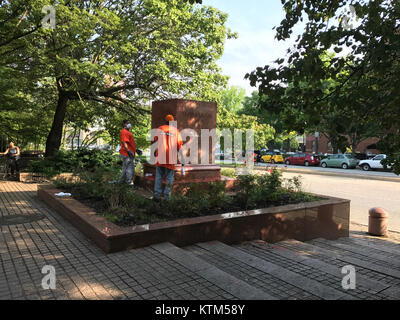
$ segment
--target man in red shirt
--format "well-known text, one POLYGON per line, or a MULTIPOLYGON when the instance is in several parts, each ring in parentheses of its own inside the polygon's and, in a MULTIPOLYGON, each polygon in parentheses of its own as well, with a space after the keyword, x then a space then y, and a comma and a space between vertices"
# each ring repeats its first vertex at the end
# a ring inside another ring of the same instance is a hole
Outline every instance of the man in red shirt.
MULTIPOLYGON (((154 190, 154 199, 159 200, 164 193, 164 199, 168 199, 170 195, 173 186, 175 165, 178 163, 178 151, 182 148, 183 142, 179 130, 175 127, 169 124, 174 121, 174 117, 168 114, 165 118, 166 123, 158 128, 160 136, 162 137, 159 142, 156 154, 157 160, 155 165, 156 167, 156 174, 154 190), (166 181, 166 185, 163 192, 162 187, 162 181, 165 176, 166 181)), ((158 141, 157 135, 153 141, 158 141)))
POLYGON ((118 183, 126 183, 133 186, 132 178, 135 168, 134 162, 136 150, 136 146, 134 138, 132 133, 130 132, 131 126, 130 122, 127 120, 123 120, 123 128, 120 133, 120 140, 121 142, 120 154, 123 162, 122 173, 118 183))

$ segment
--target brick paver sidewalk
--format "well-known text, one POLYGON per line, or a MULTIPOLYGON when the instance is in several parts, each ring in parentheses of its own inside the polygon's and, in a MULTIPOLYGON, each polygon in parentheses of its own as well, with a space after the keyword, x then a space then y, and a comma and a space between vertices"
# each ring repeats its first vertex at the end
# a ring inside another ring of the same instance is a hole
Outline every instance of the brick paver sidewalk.
POLYGON ((66 221, 51 210, 36 197, 37 185, 14 182, 0 182, 0 210, 1 214, 0 231, 0 299, 217 299, 231 299, 231 295, 151 248, 146 248, 106 255, 66 221), (43 290, 41 284, 44 276, 41 272, 45 265, 55 266, 57 283, 56 290, 43 290), (12 219, 16 215, 22 215, 32 220, 22 224, 12 219), (35 216, 43 214, 43 218, 34 222, 35 216))
POLYGON ((0 182, 0 299, 177 299, 182 300, 205 299, 209 300, 222 299, 393 299, 400 299, 400 234, 391 233, 390 238, 382 239, 365 236, 365 226, 352 225, 352 238, 334 241, 319 239, 305 243, 286 241, 272 245, 257 241, 234 246, 227 246, 221 243, 213 242, 178 248, 169 243, 107 255, 61 217, 50 209, 36 197, 37 185, 14 182, 0 182), (341 283, 342 279, 341 268, 352 263, 357 267, 357 290, 343 290, 341 283), (53 266, 56 272, 56 290, 46 290, 42 288, 42 279, 46 276, 42 272, 43 266, 53 266))

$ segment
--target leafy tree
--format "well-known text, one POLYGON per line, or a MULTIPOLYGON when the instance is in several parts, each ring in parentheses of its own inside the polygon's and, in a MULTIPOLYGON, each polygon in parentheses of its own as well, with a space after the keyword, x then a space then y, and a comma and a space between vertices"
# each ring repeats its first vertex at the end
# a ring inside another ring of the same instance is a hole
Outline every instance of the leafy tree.
MULTIPOLYGON (((137 148, 141 149, 145 149, 150 146, 150 142, 146 138, 151 128, 151 117, 147 115, 141 115, 137 118, 138 120, 135 125, 133 125, 131 130, 133 134, 137 148)), ((122 127, 122 121, 127 118, 126 115, 119 112, 113 112, 105 117, 104 126, 106 130, 109 134, 109 144, 115 147, 120 143, 120 139, 119 135, 122 127)))
POLYGON ((274 66, 261 67, 247 75, 253 87, 258 84, 260 93, 268 96, 275 102, 274 106, 277 113, 288 107, 296 109, 306 116, 309 126, 318 126, 322 122, 320 115, 330 109, 346 107, 346 115, 360 115, 356 120, 362 119, 362 125, 377 124, 386 131, 381 144, 381 150, 389 155, 389 161, 396 161, 395 171, 400 174, 400 149, 392 149, 400 144, 400 77, 400 24, 398 18, 400 14, 400 2, 385 0, 329 0, 309 1, 283 0, 283 7, 287 16, 276 29, 276 39, 285 40, 292 35, 294 26, 301 21, 306 21, 304 33, 298 37, 295 47, 288 49, 288 57, 279 59, 274 66), (323 55, 333 51, 338 54, 327 62, 323 55), (335 84, 327 89, 326 84, 332 80, 335 84), (344 48, 347 54, 343 54, 344 48), (302 82, 308 85, 302 86, 302 82))
MULTIPOLYGON (((221 91, 220 92, 216 100, 218 103, 217 127, 220 131, 229 129, 233 137, 235 129, 242 130, 243 134, 242 141, 244 150, 246 147, 245 143, 246 139, 246 130, 253 130, 255 135, 254 148, 259 150, 265 146, 265 142, 269 140, 273 137, 275 132, 274 128, 267 124, 254 114, 244 114, 243 109, 244 103, 249 98, 245 96, 245 89, 233 86, 221 91)), ((221 140, 221 145, 223 145, 223 140, 221 140)))
POLYGON ((296 133, 291 128, 286 126, 286 122, 284 120, 286 112, 276 113, 269 110, 273 107, 272 103, 267 96, 263 95, 260 96, 257 91, 253 91, 250 97, 245 97, 243 104, 243 108, 239 111, 239 115, 248 115, 257 117, 257 118, 260 123, 267 124, 274 128, 274 133, 270 140, 263 141, 264 145, 262 147, 266 146, 270 149, 282 149, 285 145, 287 149, 298 149, 298 144, 296 141, 296 133), (261 107, 264 105, 269 105, 269 109, 261 107))
POLYGON ((41 27, 41 18, 37 15, 32 13, 35 7, 42 9, 45 4, 49 4, 44 1, 32 0, 13 0, 11 1, 1 1, 0 4, 0 57, 9 59, 13 57, 6 57, 9 54, 22 49, 24 38, 38 31, 41 27))
POLYGON ((218 106, 217 125, 217 129, 222 131, 227 129, 231 131, 233 138, 234 131, 235 129, 242 130, 243 134, 242 143, 243 141, 243 148, 246 148, 245 143, 246 139, 245 136, 246 130, 253 130, 255 138, 254 141, 254 149, 262 149, 265 145, 265 141, 271 140, 274 135, 274 128, 267 124, 261 123, 257 117, 248 115, 239 115, 233 112, 228 110, 222 106, 218 106))
POLYGON ((221 104, 228 110, 237 113, 243 108, 243 103, 246 97, 246 93, 245 89, 239 87, 233 86, 230 87, 222 91, 221 96, 221 104))
POLYGON ((52 104, 54 97, 53 93, 45 82, 40 86, 33 82, 21 72, 17 71, 10 67, 0 65, 0 136, 4 137, 6 141, 14 140, 23 150, 28 143, 34 143, 37 147, 43 144, 48 133, 48 129, 51 124, 54 109, 52 104))
MULTIPOLYGON (((85 1, 81 0, 61 1, 56 7, 57 18, 55 30, 36 27, 43 17, 41 10, 46 1, 29 1, 26 23, 19 32, 22 36, 1 47, 1 54, 8 52, 8 59, 2 59, 3 64, 14 69, 40 85, 45 82, 51 82, 56 96, 54 118, 46 143, 46 155, 54 154, 59 148, 61 143, 63 126, 70 108, 87 117, 86 122, 92 118, 89 110, 95 110, 96 116, 100 117, 114 110, 131 117, 134 125, 139 122, 139 118, 149 112, 143 107, 149 100, 173 97, 181 97, 214 100, 215 92, 226 84, 226 77, 222 76, 215 61, 222 55, 225 39, 234 35, 225 27, 227 15, 210 7, 193 5, 183 0, 143 0, 103 1, 97 0, 85 1), (28 33, 34 28, 34 32, 28 33)), ((20 3, 11 1, 7 7, 9 13, 20 3)), ((7 25, 8 30, 16 25, 7 25)))

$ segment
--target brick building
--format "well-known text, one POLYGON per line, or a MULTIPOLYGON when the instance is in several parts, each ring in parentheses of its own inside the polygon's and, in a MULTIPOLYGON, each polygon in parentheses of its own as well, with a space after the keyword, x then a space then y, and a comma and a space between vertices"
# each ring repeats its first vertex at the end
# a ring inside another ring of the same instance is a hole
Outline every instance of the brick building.
MULTIPOLYGON (((307 135, 306 138, 306 152, 309 153, 317 152, 322 153, 333 153, 333 149, 328 139, 324 134, 320 134, 320 135, 317 139, 315 136, 307 135)), ((377 149, 376 145, 380 138, 368 138, 359 143, 356 148, 355 152, 360 153, 367 153, 378 154, 379 150, 377 149)), ((340 150, 343 152, 345 150, 340 150)))

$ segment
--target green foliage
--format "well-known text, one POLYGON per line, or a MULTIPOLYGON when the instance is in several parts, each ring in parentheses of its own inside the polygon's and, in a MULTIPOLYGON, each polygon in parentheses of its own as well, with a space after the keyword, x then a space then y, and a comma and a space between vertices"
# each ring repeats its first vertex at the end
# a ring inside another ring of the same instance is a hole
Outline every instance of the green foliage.
POLYGON ((291 192, 301 192, 302 190, 302 185, 301 176, 296 176, 292 178, 290 178, 285 180, 284 187, 286 189, 291 192))
MULTIPOLYGON (((255 138, 254 141, 254 148, 257 149, 263 148, 265 145, 265 141, 271 140, 274 135, 274 128, 267 124, 260 123, 258 118, 254 116, 243 115, 239 115, 233 112, 229 111, 225 108, 221 106, 218 108, 217 123, 217 129, 221 130, 230 130, 233 138, 235 129, 242 130, 243 135, 242 140, 244 142, 246 141, 246 130, 253 130, 255 138)), ((243 150, 247 146, 243 142, 243 150)), ((221 142, 221 146, 223 146, 223 142, 221 142)))
POLYGON ((222 167, 221 170, 221 175, 224 176, 232 178, 236 178, 237 177, 235 169, 231 168, 222 167))
POLYGON ((259 95, 257 91, 253 91, 250 97, 245 97, 243 104, 243 108, 239 111, 239 115, 255 116, 260 123, 268 125, 274 128, 273 136, 269 139, 261 141, 260 146, 262 148, 266 147, 271 150, 276 149, 283 149, 286 142, 286 149, 296 149, 297 151, 298 145, 296 138, 296 133, 286 124, 284 112, 276 113, 262 106, 271 103, 265 95, 259 95))
POLYGON ((274 202, 279 198, 278 193, 282 191, 282 176, 281 172, 275 169, 270 174, 258 175, 243 175, 238 177, 237 183, 239 187, 239 190, 236 195, 237 200, 241 207, 245 209, 254 208, 260 205, 264 206, 268 205, 268 202, 274 202))
POLYGON ((53 156, 37 161, 32 161, 29 166, 28 171, 38 173, 42 173, 51 177, 60 173, 81 171, 82 170, 96 170, 99 168, 111 167, 115 161, 115 157, 113 156, 112 152, 95 149, 91 150, 87 149, 80 149, 75 151, 59 151, 53 156))
POLYGON ((222 91, 220 104, 224 107, 230 112, 238 113, 243 107, 243 103, 245 98, 246 93, 245 89, 238 87, 232 86, 222 91))
MULTIPOLYGON (((243 104, 249 99, 245 95, 245 90, 238 87, 233 86, 220 92, 217 118, 217 127, 222 134, 222 130, 229 130, 233 136, 235 129, 242 130, 243 134, 242 141, 246 142, 245 131, 248 130, 253 130, 255 135, 254 144, 255 142, 254 148, 259 149, 265 147, 265 142, 273 138, 275 133, 274 128, 269 125, 264 119, 255 114, 243 112, 243 104)), ((222 138, 219 145, 223 146, 223 140, 222 138)), ((247 147, 243 142, 243 150, 247 147)))
MULTIPOLYGON (((30 134, 39 127, 37 138, 43 139, 43 135, 47 135, 46 155, 53 155, 60 147, 63 124, 83 129, 101 120, 106 120, 106 129, 113 129, 113 118, 117 116, 131 119, 132 126, 144 131, 149 123, 143 123, 143 117, 149 114, 149 101, 173 96, 191 99, 215 100, 217 92, 226 85, 227 80, 216 63, 223 53, 225 39, 236 36, 225 26, 227 15, 211 7, 182 0, 114 0, 105 2, 100 0, 76 1, 59 0, 56 5, 56 29, 47 29, 41 26, 43 5, 50 3, 45 0, 11 0, 3 3, 0 8, 0 21, 2 25, 0 36, 0 103, 18 111, 10 115, 2 115, 3 105, 0 114, 0 126, 22 122, 17 113, 29 104, 37 121, 20 123, 22 128, 29 128, 30 134)), ((144 144, 143 136, 140 132, 139 145, 144 144)), ((25 135, 32 141, 37 137, 25 135)), ((117 135, 111 132, 111 139, 117 135)))
POLYGON ((389 133, 390 134, 378 143, 378 148, 381 150, 386 150, 388 154, 388 157, 383 161, 384 165, 389 166, 391 166, 393 171, 398 174, 400 174, 400 130, 397 130, 397 132, 389 133))
POLYGON ((186 188, 185 193, 172 195, 169 200, 158 203, 140 195, 133 188, 123 184, 109 184, 108 181, 116 178, 116 170, 101 168, 93 172, 80 172, 78 181, 68 181, 59 178, 55 183, 57 187, 70 192, 79 200, 88 201, 88 205, 95 206, 106 217, 112 221, 122 225, 128 225, 149 223, 163 221, 245 210, 306 201, 315 201, 316 198, 301 192, 301 183, 298 177, 288 180, 282 179, 280 171, 274 170, 270 175, 251 175, 239 176, 237 183, 237 193, 233 196, 227 193, 223 182, 211 183, 207 189, 203 188, 198 184, 192 184, 186 188))
MULTIPOLYGON (((344 142, 340 135, 345 134, 349 136, 353 146, 365 135, 382 137, 381 152, 388 154, 393 161, 399 161, 398 139, 400 127, 400 92, 399 88, 400 60, 400 27, 398 18, 400 14, 400 2, 385 0, 358 1, 346 0, 310 1, 282 0, 283 6, 287 16, 276 29, 277 40, 289 39, 297 23, 304 20, 306 25, 303 34, 298 38, 295 46, 288 50, 287 58, 275 60, 275 64, 258 68, 250 74, 246 75, 252 86, 258 85, 260 94, 268 97, 269 101, 262 106, 275 114, 284 113, 285 124, 298 131, 321 127, 327 130, 332 142, 338 145, 344 142), (355 18, 350 12, 355 10, 355 18), (351 11, 349 5, 354 6, 351 11)), ((395 165, 395 172, 400 174, 399 166, 395 165)))
POLYGON ((245 97, 243 104, 243 109, 238 113, 241 115, 248 115, 257 117, 261 123, 269 124, 271 126, 275 129, 275 138, 289 130, 289 128, 285 126, 285 122, 282 120, 283 114, 278 114, 266 108, 262 108, 262 106, 270 102, 264 94, 260 96, 257 91, 253 91, 249 97, 245 97))

